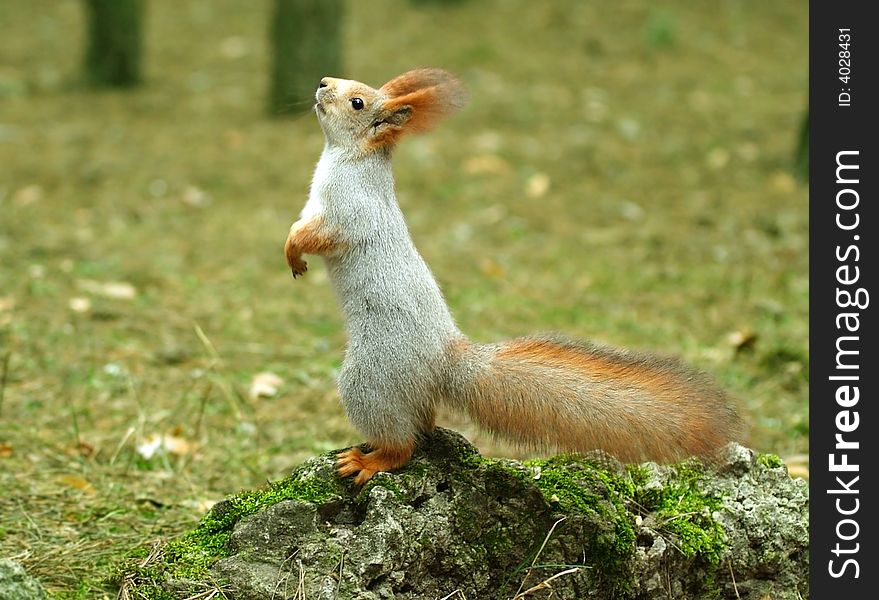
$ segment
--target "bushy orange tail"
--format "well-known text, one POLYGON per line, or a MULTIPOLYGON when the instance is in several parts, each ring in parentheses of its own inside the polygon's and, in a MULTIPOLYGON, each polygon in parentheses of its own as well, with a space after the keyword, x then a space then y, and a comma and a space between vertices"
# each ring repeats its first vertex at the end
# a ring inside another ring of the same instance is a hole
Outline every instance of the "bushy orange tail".
POLYGON ((708 456, 740 433, 741 424, 731 399, 705 375, 675 360, 650 356, 557 338, 520 338, 499 344, 482 346, 461 343, 455 353, 464 368, 454 370, 468 374, 453 384, 448 393, 450 401, 461 406, 483 427, 499 436, 528 447, 583 452, 599 448, 626 462, 645 460, 667 462, 690 456, 708 456))

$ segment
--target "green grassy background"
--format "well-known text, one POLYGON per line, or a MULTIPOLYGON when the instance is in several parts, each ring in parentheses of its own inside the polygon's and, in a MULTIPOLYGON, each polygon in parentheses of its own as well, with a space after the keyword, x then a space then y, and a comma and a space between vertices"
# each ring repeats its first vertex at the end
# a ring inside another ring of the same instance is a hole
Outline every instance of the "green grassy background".
MULTIPOLYGON (((212 500, 281 476, 307 456, 360 441, 339 408, 333 382, 345 344, 342 322, 320 261, 303 280, 291 281, 280 247, 303 202, 323 138, 313 116, 275 122, 264 117, 269 2, 149 0, 144 85, 133 92, 94 92, 77 84, 84 28, 80 2, 39 0, 4 4, 0 17, 0 384, 0 554, 17 559, 59 596, 93 597, 115 555, 191 526, 212 500), (135 445, 160 433, 172 433, 190 444, 188 451, 145 460, 135 445), (246 391, 254 374, 269 370, 285 380, 276 398, 251 399, 246 391), (107 297, 107 281, 133 285, 132 298, 107 297)), ((347 4, 344 76, 376 85, 416 65, 444 66, 458 73, 473 92, 470 107, 429 136, 407 140, 395 156, 398 196, 419 249, 432 267, 463 330, 483 342, 549 329, 612 344, 676 354, 712 374, 741 401, 753 447, 791 457, 807 453, 808 317, 807 188, 792 177, 791 164, 799 120, 807 101, 807 10, 802 2, 605 2, 501 0, 457 3, 450 10, 397 0, 347 4), (753 340, 739 351, 729 336, 753 340)), ((489 454, 520 455, 478 434, 468 423, 450 419, 489 454)))

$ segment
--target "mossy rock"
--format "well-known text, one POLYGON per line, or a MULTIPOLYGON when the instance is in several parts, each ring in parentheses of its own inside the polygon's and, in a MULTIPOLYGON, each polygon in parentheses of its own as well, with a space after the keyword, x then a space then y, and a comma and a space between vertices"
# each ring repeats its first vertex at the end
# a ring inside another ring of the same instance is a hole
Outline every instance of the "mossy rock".
POLYGON ((45 600, 47 596, 42 586, 38 580, 28 574, 20 564, 10 559, 0 558, 0 600, 45 600))
POLYGON ((446 598, 509 599, 537 585, 528 598, 583 599, 808 598, 808 492, 804 480, 790 478, 782 462, 731 443, 716 463, 707 466, 692 460, 676 465, 623 465, 604 455, 566 456, 527 462, 485 459, 459 435, 442 429, 423 441, 410 464, 397 473, 379 473, 362 490, 334 474, 334 452, 307 461, 285 479, 262 490, 244 492, 215 505, 194 531, 127 562, 119 577, 130 597, 184 598, 218 589, 227 597, 245 599, 298 598, 357 600, 446 598))

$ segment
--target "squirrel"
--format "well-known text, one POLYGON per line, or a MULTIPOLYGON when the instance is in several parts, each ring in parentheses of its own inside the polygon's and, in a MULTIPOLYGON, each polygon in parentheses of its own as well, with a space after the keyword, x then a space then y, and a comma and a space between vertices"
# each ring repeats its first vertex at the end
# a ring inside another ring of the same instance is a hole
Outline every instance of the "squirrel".
POLYGON ((694 455, 707 457, 736 436, 741 424, 733 400, 707 376, 675 359, 636 353, 554 335, 527 337, 490 344, 472 343, 457 327, 431 271, 415 247, 396 198, 390 156, 402 135, 430 130, 438 121, 464 107, 468 92, 456 77, 443 69, 425 68, 405 72, 377 89, 356 81, 326 77, 320 80, 314 110, 325 137, 325 145, 315 169, 306 204, 285 239, 285 257, 295 279, 307 271, 302 254, 322 255, 345 318, 349 340, 337 383, 341 401, 351 422, 367 440, 368 453, 355 447, 337 455, 337 472, 344 477, 355 475, 355 484, 363 484, 377 472, 397 470, 408 462, 419 438, 433 430, 438 404, 468 413, 483 429, 527 448, 582 452, 600 449, 627 463, 643 460, 667 462, 694 455))

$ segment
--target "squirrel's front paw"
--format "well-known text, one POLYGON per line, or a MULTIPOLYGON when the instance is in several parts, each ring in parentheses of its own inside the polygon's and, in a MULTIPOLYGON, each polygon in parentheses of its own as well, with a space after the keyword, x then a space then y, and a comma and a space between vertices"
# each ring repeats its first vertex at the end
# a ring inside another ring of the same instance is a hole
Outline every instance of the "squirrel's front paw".
POLYGON ((291 240, 292 233, 286 240, 284 250, 287 263, 290 268, 294 278, 304 274, 307 270, 307 263, 302 259, 301 250, 300 252, 291 240))
POLYGON ((293 277, 295 278, 304 274, 307 270, 307 262, 303 260, 299 257, 292 258, 288 257, 288 264, 290 267, 293 277))

